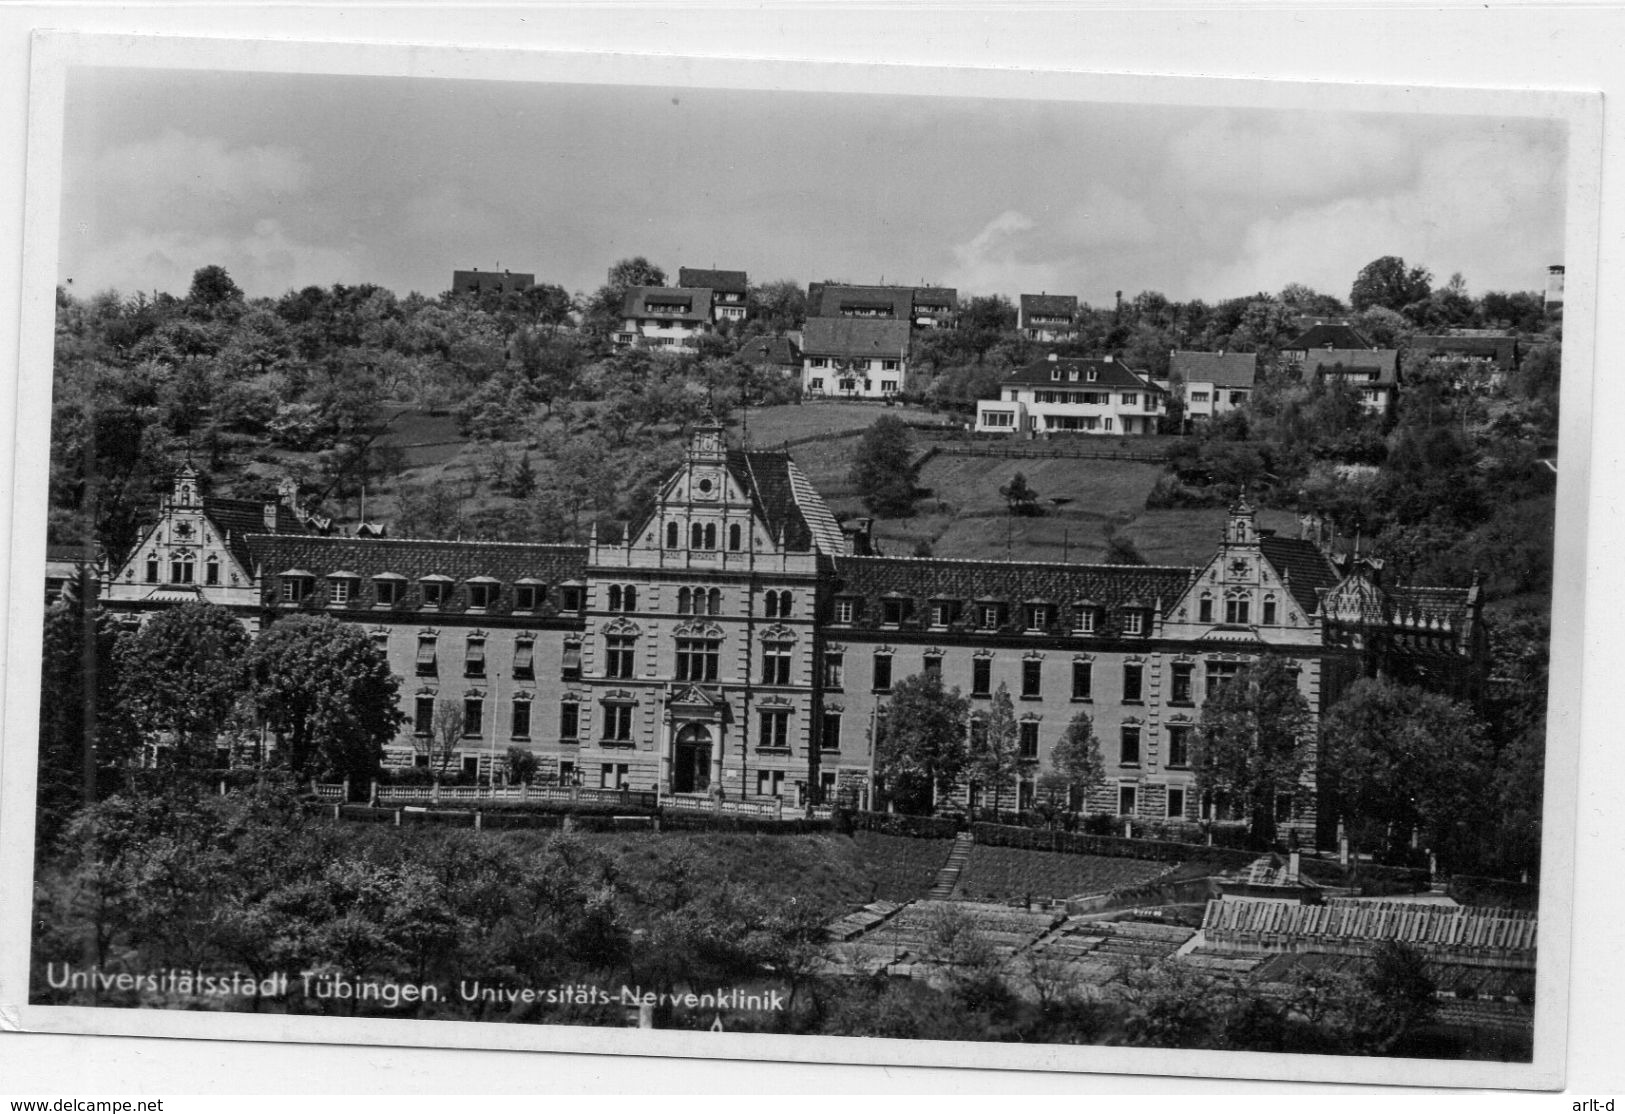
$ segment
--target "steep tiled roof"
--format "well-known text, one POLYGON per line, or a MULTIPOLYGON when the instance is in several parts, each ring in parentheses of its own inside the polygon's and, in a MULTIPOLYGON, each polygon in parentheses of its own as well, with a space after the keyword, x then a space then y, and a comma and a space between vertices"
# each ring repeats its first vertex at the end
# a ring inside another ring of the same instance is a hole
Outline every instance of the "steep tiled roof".
POLYGON ((496 615, 514 614, 514 583, 528 578, 547 586, 544 603, 532 614, 547 616, 559 613, 559 584, 586 577, 586 548, 579 546, 400 539, 373 539, 255 534, 245 540, 265 579, 267 602, 274 602, 278 593, 277 574, 296 568, 317 577, 312 606, 325 606, 329 586, 322 578, 337 572, 354 573, 359 579, 352 607, 373 608, 378 598, 372 578, 386 573, 405 578, 403 598, 391 607, 380 607, 378 613, 418 611, 422 605, 421 578, 436 576, 452 580, 446 601, 434 613, 461 613, 469 610, 468 580, 488 576, 502 585, 495 604, 479 613, 496 615))
MULTIPOLYGON (((220 532, 234 558, 246 569, 252 570, 252 560, 246 538, 251 534, 263 534, 268 532, 264 509, 273 501, 270 497, 264 500, 238 499, 205 496, 202 501, 203 511, 220 532)), ((306 535, 311 532, 285 503, 275 500, 274 533, 286 535, 306 535)))
POLYGON ((807 310, 809 319, 820 318, 840 318, 846 312, 858 307, 884 309, 892 320, 905 321, 912 311, 914 291, 912 287, 882 286, 867 286, 827 283, 809 283, 807 310))
POLYGON ((957 308, 957 292, 956 288, 928 286, 929 287, 914 287, 912 305, 917 308, 938 308, 951 312, 957 308))
POLYGON ((1458 356, 1494 360, 1501 370, 1509 371, 1516 365, 1518 338, 1507 336, 1496 337, 1439 335, 1417 335, 1410 338, 1409 345, 1410 349, 1438 357, 1458 356))
POLYGON ((1023 322, 1027 320, 1028 315, 1035 314, 1047 316, 1065 316, 1069 318, 1075 317, 1078 307, 1078 298, 1073 295, 1021 294, 1020 299, 1020 306, 1023 322))
POLYGON ((1416 587, 1399 585, 1383 590, 1386 604, 1385 616, 1391 624, 1402 627, 1422 624, 1441 627, 1446 623, 1453 632, 1461 633, 1470 618, 1470 589, 1441 587, 1416 587))
POLYGON ((1310 374, 1323 374, 1339 368, 1347 370, 1362 370, 1376 373, 1370 382, 1392 386, 1398 382, 1398 351, 1391 349, 1376 350, 1362 349, 1311 350, 1305 361, 1305 365, 1310 374))
POLYGON ((1068 633, 1073 627, 1073 605, 1084 600, 1098 609, 1097 633, 1110 637, 1121 632, 1121 610, 1126 606, 1171 609, 1195 577, 1195 569, 1145 566, 1121 566, 877 557, 839 557, 833 594, 862 600, 852 626, 879 629, 883 615, 882 599, 912 599, 914 621, 903 626, 925 630, 931 600, 957 601, 963 609, 959 627, 980 630, 978 603, 998 603, 1005 607, 1005 632, 1014 633, 1024 628, 1023 605, 1032 601, 1054 605, 1052 633, 1068 633))
POLYGON ((1250 388, 1256 383, 1257 353, 1221 353, 1186 351, 1175 351, 1171 354, 1170 373, 1182 376, 1185 382, 1206 382, 1222 388, 1250 388))
POLYGON ((755 508, 777 541, 790 551, 807 552, 815 549, 833 555, 844 550, 844 537, 827 506, 787 452, 730 450, 727 455, 727 467, 734 480, 751 495, 755 508))
POLYGON ((748 284, 746 271, 699 269, 683 267, 679 269, 679 277, 678 286, 684 288, 702 288, 732 293, 746 293, 748 284))
POLYGON ((744 342, 739 349, 739 357, 748 363, 757 364, 771 364, 783 367, 798 367, 802 354, 794 341, 787 337, 757 337, 744 342))
POLYGON ((1337 570, 1315 544, 1306 540, 1285 538, 1260 534, 1260 547, 1265 557, 1282 577, 1287 579, 1291 594, 1305 615, 1314 613, 1320 604, 1318 590, 1333 588, 1341 580, 1337 570))
POLYGON ((829 317, 808 318, 804 329, 802 345, 803 354, 841 358, 906 358, 909 345, 910 328, 906 320, 829 317))
POLYGON ((1337 349, 1371 349, 1371 344, 1356 330, 1347 324, 1316 324, 1294 339, 1283 346, 1283 350, 1316 349, 1330 348, 1337 349))
POLYGON ((1052 386, 1112 388, 1136 388, 1158 391, 1163 389, 1150 383, 1126 365, 1113 359, 1101 358, 1063 358, 1054 360, 1041 359, 1010 372, 1003 382, 1009 386, 1052 386), (1079 373, 1076 380, 1070 379, 1069 374, 1073 369, 1079 373), (1096 378, 1091 382, 1087 376, 1093 370, 1096 378), (1060 380, 1054 379, 1052 373, 1059 370, 1060 380))
POLYGON ((695 322, 705 322, 709 317, 711 305, 711 290, 707 288, 682 288, 632 287, 625 294, 623 314, 628 317, 657 316, 695 322), (680 303, 686 307, 679 311, 663 308, 650 310, 648 303, 652 301, 672 305, 680 303))

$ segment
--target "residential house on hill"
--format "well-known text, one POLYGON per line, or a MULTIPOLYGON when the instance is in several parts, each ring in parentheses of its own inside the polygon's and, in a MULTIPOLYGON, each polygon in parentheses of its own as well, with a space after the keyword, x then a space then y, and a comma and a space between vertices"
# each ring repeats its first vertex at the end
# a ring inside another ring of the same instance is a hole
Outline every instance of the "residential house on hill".
POLYGON ((748 283, 747 272, 688 268, 679 268, 678 288, 709 289, 712 293, 712 317, 714 322, 730 321, 742 322, 747 316, 748 283))
POLYGON ((535 285, 535 275, 528 273, 516 273, 505 270, 501 272, 488 272, 476 270, 455 270, 453 274, 452 293, 457 294, 520 293, 535 285))
POLYGON ((1010 372, 1002 383, 999 399, 978 401, 976 432, 1026 435, 1073 433, 1128 435, 1156 433, 1160 417, 1166 413, 1167 391, 1110 355, 1099 358, 1059 358, 1053 355, 1010 372))
POLYGON ((935 328, 951 324, 957 308, 957 292, 954 288, 923 286, 919 287, 905 286, 857 285, 815 282, 808 286, 807 313, 809 319, 848 317, 905 321, 915 328, 935 328))
POLYGON ((1373 350, 1374 346, 1350 324, 1329 322, 1315 324, 1282 347, 1281 354, 1284 359, 1294 362, 1304 362, 1312 352, 1364 350, 1373 350))
POLYGON ((1072 339, 1077 334, 1078 298, 1071 295, 1021 294, 1018 312, 1018 328, 1026 339, 1042 342, 1054 342, 1072 339))
POLYGON ((1254 389, 1257 369, 1257 353, 1200 352, 1173 350, 1170 356, 1170 374, 1183 381, 1183 399, 1186 420, 1206 420, 1244 405, 1254 389))
POLYGON ((1519 338, 1503 334, 1478 332, 1469 334, 1429 335, 1414 335, 1408 342, 1408 350, 1424 355, 1430 363, 1442 368, 1454 366, 1461 370, 1458 381, 1471 377, 1487 388, 1499 386, 1516 368, 1519 357, 1519 338))
POLYGON ((786 336, 754 337, 742 343, 738 352, 738 358, 750 367, 769 367, 787 374, 799 374, 802 368, 802 350, 793 338, 786 336))
POLYGON ((712 291, 706 288, 631 287, 624 296, 622 329, 614 335, 616 343, 622 347, 636 345, 651 348, 694 347, 698 337, 713 331, 711 311, 712 291))
POLYGON ((1370 414, 1386 415, 1393 411, 1399 387, 1399 352, 1392 349, 1316 349, 1308 352, 1303 365, 1305 379, 1343 382, 1358 391, 1362 407, 1370 414))
POLYGON ((853 317, 808 318, 802 334, 802 388, 807 395, 852 398, 887 398, 906 390, 911 331, 907 321, 853 317))

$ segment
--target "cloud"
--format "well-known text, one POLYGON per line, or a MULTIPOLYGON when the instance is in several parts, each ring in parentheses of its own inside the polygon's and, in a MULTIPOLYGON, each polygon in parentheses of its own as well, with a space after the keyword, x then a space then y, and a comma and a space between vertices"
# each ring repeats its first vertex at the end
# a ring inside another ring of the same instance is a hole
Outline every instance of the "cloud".
POLYGON ((1139 247, 1154 241, 1159 231, 1144 206, 1098 182, 1082 187, 1082 196, 1061 211, 1036 218, 1018 210, 1006 210, 993 217, 970 238, 952 248, 953 263, 949 273, 949 283, 974 292, 998 292, 1013 296, 1020 293, 1079 291, 1088 273, 1100 266, 1109 251, 1139 247))
POLYGON ((1417 168, 1413 143, 1393 127, 1347 115, 1293 113, 1249 114, 1219 111, 1174 138, 1168 150, 1168 169, 1174 180, 1210 198, 1263 198, 1281 202, 1328 201, 1337 197, 1386 193, 1412 180, 1417 168))
POLYGON ((1343 298, 1361 266, 1383 255, 1400 255, 1410 264, 1427 266, 1441 283, 1451 272, 1462 271, 1472 290, 1539 288, 1546 265, 1562 258, 1564 157, 1541 140, 1485 137, 1448 140, 1421 153, 1413 183, 1371 196, 1356 196, 1292 208, 1247 222, 1230 262, 1194 268, 1190 286, 1214 298, 1277 290, 1289 282, 1301 282, 1343 298))
POLYGON ((67 274, 82 293, 112 288, 126 294, 141 290, 160 290, 182 295, 189 289, 194 271, 210 264, 222 265, 249 296, 273 296, 306 286, 362 282, 366 277, 357 255, 328 245, 307 244, 290 237, 278 221, 262 217, 246 235, 233 236, 178 230, 131 229, 110 243, 81 246, 74 269, 67 274))

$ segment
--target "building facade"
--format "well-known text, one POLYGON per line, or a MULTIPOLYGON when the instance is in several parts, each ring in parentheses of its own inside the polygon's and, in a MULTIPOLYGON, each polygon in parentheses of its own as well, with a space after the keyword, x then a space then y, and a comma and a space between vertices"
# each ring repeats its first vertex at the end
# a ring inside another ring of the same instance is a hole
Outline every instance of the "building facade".
POLYGON ((715 323, 745 321, 748 309, 748 272, 689 268, 679 268, 678 287, 688 289, 709 289, 712 293, 712 318, 715 323))
POLYGON ((839 318, 808 318, 803 329, 801 347, 803 392, 810 396, 876 399, 892 398, 906 390, 910 348, 910 327, 907 322, 883 318, 843 317, 839 318))
POLYGON ((1074 339, 1077 335, 1078 299, 1073 295, 1022 294, 1019 301, 1018 314, 1018 328, 1026 339, 1039 342, 1056 342, 1074 339))
POLYGON ((1174 350, 1170 357, 1170 376, 1183 382, 1183 398, 1185 418, 1192 421, 1207 420, 1245 405, 1251 395, 1256 383, 1257 353, 1213 353, 1174 350))
MULTIPOLYGON (((1259 531, 1251 505, 1232 507, 1210 559, 1197 568, 881 557, 844 532, 788 453, 727 449, 719 426, 703 426, 692 435, 684 462, 659 490, 653 511, 618 544, 550 545, 315 535, 278 511, 256 507, 257 523, 211 516, 188 468, 102 594, 107 607, 136 619, 158 607, 205 599, 234 609, 255 632, 291 614, 325 613, 367 631, 399 680, 404 726, 385 754, 387 767, 428 766, 499 778, 509 747, 533 752, 545 780, 682 795, 870 803, 876 798, 875 749, 896 684, 915 673, 935 673, 971 701, 973 738, 1002 686, 1016 707, 1022 769, 1000 792, 1010 804, 1029 804, 1067 726, 1080 711, 1091 718, 1109 776, 1085 807, 1130 818, 1195 821, 1216 812, 1198 793, 1192 746, 1204 703, 1251 662, 1276 654, 1295 664, 1300 691, 1317 717, 1354 677, 1378 671, 1471 697, 1485 652, 1476 589, 1385 587, 1375 562, 1336 564, 1315 542, 1259 531), (462 728, 448 749, 435 723, 449 704, 462 728), (196 574, 213 557, 218 576, 196 574)), ((1279 802, 1280 825, 1311 841, 1318 816, 1312 766, 1300 790, 1279 802)), ((941 791, 964 806, 988 798, 988 787, 962 784, 941 791)))
POLYGON ((1061 358, 1054 355, 1013 371, 1004 379, 998 400, 979 400, 975 432, 1034 436, 1055 434, 1138 435, 1157 433, 1161 417, 1166 413, 1167 390, 1110 356, 1098 358, 1061 358))
POLYGON ((638 346, 651 348, 694 347, 698 337, 713 332, 712 307, 712 290, 704 288, 632 287, 624 294, 621 329, 614 336, 615 343, 621 347, 638 346))

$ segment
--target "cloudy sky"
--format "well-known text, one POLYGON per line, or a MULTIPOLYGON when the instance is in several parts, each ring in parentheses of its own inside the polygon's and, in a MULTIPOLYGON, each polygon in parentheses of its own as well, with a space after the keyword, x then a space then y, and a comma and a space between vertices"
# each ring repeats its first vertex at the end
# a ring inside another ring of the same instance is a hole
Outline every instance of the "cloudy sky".
POLYGON ((1427 267, 1441 280, 1459 270, 1472 291, 1540 289, 1546 265, 1561 261, 1566 143, 1561 125, 1525 119, 1240 109, 182 71, 79 69, 69 75, 59 278, 83 295, 104 289, 185 291, 196 267, 221 263, 250 295, 275 295, 310 284, 367 283, 436 295, 459 268, 510 268, 576 291, 596 289, 613 261, 641 253, 660 265, 746 269, 753 281, 938 282, 971 293, 1065 292, 1099 305, 1144 290, 1211 301, 1301 282, 1343 298, 1363 264, 1388 253, 1427 267))

